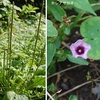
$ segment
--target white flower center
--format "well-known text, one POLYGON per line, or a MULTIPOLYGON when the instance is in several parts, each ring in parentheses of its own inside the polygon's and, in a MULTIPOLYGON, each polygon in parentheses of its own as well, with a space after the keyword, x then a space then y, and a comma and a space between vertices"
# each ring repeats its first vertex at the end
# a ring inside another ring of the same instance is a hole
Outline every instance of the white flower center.
POLYGON ((80 49, 77 51, 80 53, 83 51, 80 49))

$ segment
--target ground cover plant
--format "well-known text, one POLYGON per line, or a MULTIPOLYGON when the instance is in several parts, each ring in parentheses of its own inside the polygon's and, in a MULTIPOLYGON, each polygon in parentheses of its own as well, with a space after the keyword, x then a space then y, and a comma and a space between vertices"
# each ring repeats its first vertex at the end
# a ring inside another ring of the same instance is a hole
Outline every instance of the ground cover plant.
POLYGON ((100 67, 99 62, 100 64, 99 58, 100 60, 100 45, 99 47, 100 41, 100 23, 99 25, 100 19, 100 13, 99 15, 100 9, 100 1, 98 0, 86 0, 82 1, 78 0, 47 0, 47 51, 47 74, 48 78, 47 83, 48 87, 47 91, 48 99, 57 100, 99 100, 100 96, 100 79, 100 71, 99 69, 100 67))
POLYGON ((21 1, 19 2, 20 6, 16 5, 16 1, 14 2, 11 0, 13 2, 11 2, 8 0, 1 0, 0 3, 0 100, 44 100, 45 98, 45 51, 45 43, 46 45, 45 36, 45 21, 44 8, 44 4, 43 0, 40 2, 41 8, 34 6, 35 2, 32 0, 30 2, 26 1, 25 0, 26 4, 21 5, 21 1))

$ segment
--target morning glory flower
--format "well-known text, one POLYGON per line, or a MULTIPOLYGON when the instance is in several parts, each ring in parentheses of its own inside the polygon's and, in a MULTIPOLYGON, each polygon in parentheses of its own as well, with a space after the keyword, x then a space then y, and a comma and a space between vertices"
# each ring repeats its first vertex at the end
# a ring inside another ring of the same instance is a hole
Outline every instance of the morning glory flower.
POLYGON ((78 40, 74 43, 73 42, 70 46, 70 49, 72 53, 73 57, 78 58, 76 57, 81 57, 85 59, 89 58, 88 57, 88 52, 91 48, 91 45, 86 43, 86 42, 83 41, 85 40, 80 39, 78 40))

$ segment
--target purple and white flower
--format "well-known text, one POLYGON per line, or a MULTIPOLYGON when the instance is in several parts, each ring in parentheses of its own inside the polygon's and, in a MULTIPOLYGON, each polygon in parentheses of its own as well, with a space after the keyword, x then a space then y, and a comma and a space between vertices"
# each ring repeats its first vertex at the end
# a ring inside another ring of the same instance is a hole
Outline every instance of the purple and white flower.
POLYGON ((76 57, 81 57, 85 59, 89 58, 88 57, 88 52, 91 48, 91 45, 86 43, 86 42, 83 41, 85 40, 80 39, 78 40, 74 43, 73 42, 70 46, 70 49, 72 53, 73 57, 78 58, 76 57))

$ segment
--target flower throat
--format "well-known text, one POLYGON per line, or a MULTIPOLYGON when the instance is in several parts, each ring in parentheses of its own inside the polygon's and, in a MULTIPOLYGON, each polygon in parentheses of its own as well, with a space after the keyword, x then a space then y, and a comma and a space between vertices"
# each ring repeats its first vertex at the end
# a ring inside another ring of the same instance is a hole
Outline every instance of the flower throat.
POLYGON ((80 46, 79 45, 76 49, 76 51, 79 55, 84 54, 84 47, 80 46))

